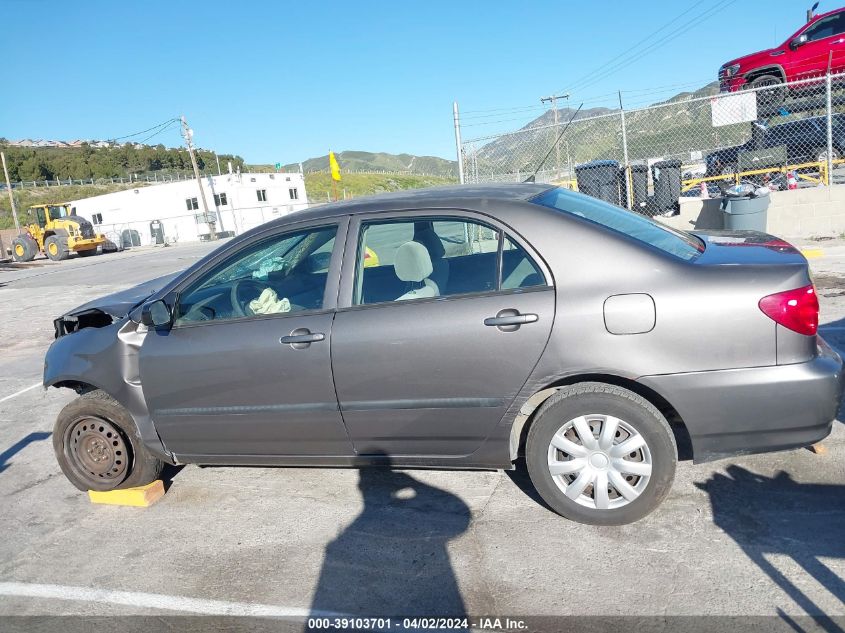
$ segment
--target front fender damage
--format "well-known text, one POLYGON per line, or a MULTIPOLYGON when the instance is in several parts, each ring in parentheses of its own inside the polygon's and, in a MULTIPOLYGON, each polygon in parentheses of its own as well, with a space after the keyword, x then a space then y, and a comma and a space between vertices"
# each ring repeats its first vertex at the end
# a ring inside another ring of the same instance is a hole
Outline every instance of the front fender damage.
POLYGON ((139 363, 140 348, 146 335, 146 327, 126 317, 100 327, 83 327, 56 339, 48 350, 45 359, 43 381, 44 387, 67 387, 82 393, 93 388, 102 390, 123 405, 134 419, 146 447, 164 461, 174 463, 173 457, 164 447, 147 409, 140 378, 139 363))

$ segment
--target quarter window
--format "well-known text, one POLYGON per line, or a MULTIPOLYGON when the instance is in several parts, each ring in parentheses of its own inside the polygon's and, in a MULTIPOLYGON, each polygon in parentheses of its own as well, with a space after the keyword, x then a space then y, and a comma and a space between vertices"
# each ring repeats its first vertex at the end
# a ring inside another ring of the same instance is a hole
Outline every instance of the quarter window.
POLYGON ((499 230, 481 223, 460 219, 434 218, 416 218, 398 221, 366 223, 362 226, 356 278, 355 304, 369 304, 453 296, 545 285, 545 280, 539 269, 524 250, 507 237, 499 247, 502 236, 499 230))
POLYGON ((276 236, 240 250, 205 274, 180 295, 176 311, 176 325, 206 321, 219 321, 290 313, 321 309, 337 227, 330 226, 276 236))

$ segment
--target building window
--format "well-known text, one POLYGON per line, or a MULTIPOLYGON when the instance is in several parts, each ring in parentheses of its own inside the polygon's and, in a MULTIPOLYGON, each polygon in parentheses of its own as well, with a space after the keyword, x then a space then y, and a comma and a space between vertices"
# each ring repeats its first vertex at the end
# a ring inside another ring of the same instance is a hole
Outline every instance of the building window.
POLYGON ((192 197, 194 198, 190 198, 186 199, 186 202, 187 210, 191 211, 196 210, 198 210, 199 206, 198 205, 198 201, 196 197, 192 197))
POLYGON ((296 188, 290 188, 289 191, 289 195, 291 200, 297 200, 298 198, 298 189, 296 188))
POLYGON ((92 223, 97 225, 102 224, 102 214, 100 213, 96 213, 92 215, 92 223))
POLYGON ((214 193, 214 201, 216 206, 227 206, 227 193, 222 193, 218 194, 214 193))
POLYGON ((266 190, 264 189, 258 189, 257 192, 257 197, 259 202, 266 202, 267 200, 266 190))

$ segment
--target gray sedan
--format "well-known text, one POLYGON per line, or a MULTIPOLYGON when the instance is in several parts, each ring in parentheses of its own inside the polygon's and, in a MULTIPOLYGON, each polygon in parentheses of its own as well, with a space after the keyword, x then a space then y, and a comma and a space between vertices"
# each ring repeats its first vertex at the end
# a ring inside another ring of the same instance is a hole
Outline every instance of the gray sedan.
POLYGON ((58 464, 78 489, 107 490, 149 484, 166 464, 371 466, 511 469, 523 455, 532 481, 550 508, 575 521, 615 525, 637 520, 653 510, 670 491, 678 456, 676 438, 689 438, 695 461, 805 446, 828 435, 843 391, 842 361, 817 334, 818 305, 805 258, 787 243, 762 233, 678 232, 641 216, 576 193, 546 185, 526 184, 422 190, 321 206, 261 226, 230 241, 182 273, 91 302, 55 320, 57 338, 46 355, 43 385, 72 388, 81 395, 58 416, 53 437, 58 464))

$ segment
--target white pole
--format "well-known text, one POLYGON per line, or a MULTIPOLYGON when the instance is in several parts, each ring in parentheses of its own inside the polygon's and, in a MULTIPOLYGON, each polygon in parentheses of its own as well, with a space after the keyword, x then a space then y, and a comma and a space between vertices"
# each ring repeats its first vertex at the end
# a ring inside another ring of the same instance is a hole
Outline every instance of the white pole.
POLYGON ((830 68, 828 69, 826 81, 827 139, 827 186, 833 184, 833 151, 832 128, 832 84, 830 68))
POLYGON ((631 187, 629 183, 629 177, 628 152, 626 131, 625 112, 622 104, 621 91, 618 91, 619 99, 621 118, 623 152, 626 198, 627 208, 632 209, 631 191, 631 187))
POLYGON ((453 101, 453 114, 456 145, 456 152, 458 167, 459 181, 460 185, 465 183, 462 155, 462 148, 460 126, 459 109, 457 101, 453 101))

